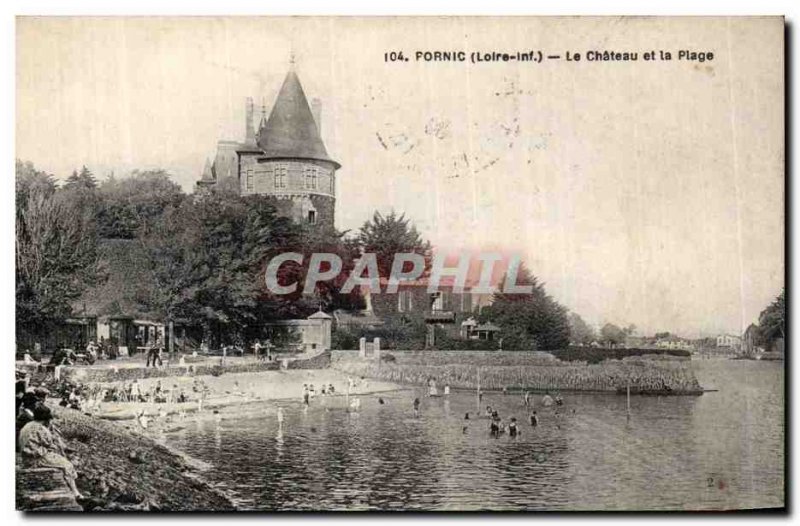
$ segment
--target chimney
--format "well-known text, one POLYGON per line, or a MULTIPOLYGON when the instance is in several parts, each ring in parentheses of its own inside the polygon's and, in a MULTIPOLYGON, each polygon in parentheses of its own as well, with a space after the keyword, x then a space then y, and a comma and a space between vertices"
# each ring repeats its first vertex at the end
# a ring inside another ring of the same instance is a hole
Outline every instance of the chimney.
POLYGON ((254 109, 252 97, 247 97, 246 102, 246 124, 245 143, 250 145, 255 144, 255 137, 253 125, 253 113, 254 109))
POLYGON ((322 104, 320 99, 314 97, 311 102, 311 110, 319 133, 322 134, 321 123, 321 108, 322 104))

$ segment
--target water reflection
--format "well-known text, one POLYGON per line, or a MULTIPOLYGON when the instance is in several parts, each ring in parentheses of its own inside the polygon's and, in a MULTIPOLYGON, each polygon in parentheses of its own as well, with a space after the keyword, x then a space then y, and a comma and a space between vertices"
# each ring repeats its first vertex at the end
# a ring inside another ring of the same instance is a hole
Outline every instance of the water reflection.
POLYGON ((568 395, 563 409, 544 408, 535 400, 540 425, 531 428, 522 396, 485 394, 481 403, 496 408, 505 421, 514 415, 520 424, 521 436, 490 438, 487 418, 477 416, 475 393, 454 393, 448 399, 424 397, 421 390, 381 395, 384 405, 375 397, 363 397, 360 411, 350 412, 345 398, 316 399, 306 412, 299 404, 286 406, 282 426, 272 414, 246 419, 225 418, 224 424, 188 423, 185 432, 170 437, 178 447, 216 466, 207 474, 238 497, 244 506, 260 509, 442 509, 701 509, 778 506, 783 504, 783 371, 778 363, 706 361, 695 364, 702 384, 721 390, 701 397, 633 397, 631 404, 632 419, 626 420, 625 398, 611 395, 568 395), (419 417, 414 417, 413 398, 422 400, 419 417))

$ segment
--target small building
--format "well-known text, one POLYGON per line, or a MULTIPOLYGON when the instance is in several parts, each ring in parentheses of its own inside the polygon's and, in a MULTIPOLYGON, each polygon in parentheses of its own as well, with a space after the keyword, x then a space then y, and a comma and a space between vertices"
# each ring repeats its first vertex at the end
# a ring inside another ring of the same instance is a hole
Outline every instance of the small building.
POLYGON ((659 349, 682 350, 692 351, 696 348, 690 340, 672 335, 667 337, 656 340, 654 346, 659 349))
POLYGON ((466 339, 476 340, 495 341, 497 334, 501 331, 500 327, 490 322, 483 324, 478 323, 472 316, 461 323, 460 337, 466 339))
POLYGON ((500 327, 489 322, 489 323, 477 325, 473 330, 473 339, 483 340, 488 341, 495 341, 497 334, 501 331, 500 327))
POLYGON ((268 323, 267 328, 272 329, 273 338, 271 338, 279 351, 284 350, 292 350, 306 353, 331 349, 331 335, 333 318, 320 310, 305 319, 281 320, 268 323), (281 345, 276 340, 285 338, 289 343, 281 350, 281 345))
POLYGON ((734 349, 737 349, 741 347, 742 340, 739 336, 727 334, 723 334, 716 337, 716 346, 734 349))
POLYGON ((469 319, 464 320, 461 324, 460 334, 459 334, 462 339, 469 339, 474 332, 475 327, 478 327, 478 322, 472 317, 467 318, 469 319))

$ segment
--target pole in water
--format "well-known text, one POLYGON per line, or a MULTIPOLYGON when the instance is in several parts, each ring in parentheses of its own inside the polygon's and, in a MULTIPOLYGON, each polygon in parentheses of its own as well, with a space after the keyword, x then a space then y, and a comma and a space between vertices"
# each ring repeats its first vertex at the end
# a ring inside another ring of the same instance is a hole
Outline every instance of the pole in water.
POLYGON ((627 419, 629 422, 630 418, 630 385, 629 382, 626 388, 627 394, 627 419))
POLYGON ((478 369, 477 374, 477 380, 476 401, 476 407, 479 412, 480 410, 480 369, 478 369))

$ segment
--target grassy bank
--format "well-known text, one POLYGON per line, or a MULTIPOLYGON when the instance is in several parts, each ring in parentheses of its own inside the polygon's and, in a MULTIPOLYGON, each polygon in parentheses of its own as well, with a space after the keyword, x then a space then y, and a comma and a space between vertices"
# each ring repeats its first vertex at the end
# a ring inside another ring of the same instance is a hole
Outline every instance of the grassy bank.
POLYGON ((476 389, 480 370, 480 387, 487 390, 516 389, 575 391, 600 391, 615 392, 629 385, 634 393, 657 393, 696 394, 703 391, 688 363, 667 361, 606 361, 599 364, 583 364, 577 365, 557 361, 548 364, 526 365, 519 364, 501 365, 493 358, 490 363, 453 363, 443 364, 379 363, 372 361, 340 360, 335 362, 334 367, 350 374, 380 379, 386 381, 424 386, 429 378, 434 378, 439 385, 449 384, 452 388, 476 389))
POLYGON ((236 507, 226 496, 203 481, 199 467, 184 456, 171 450, 139 432, 131 425, 103 421, 73 410, 58 408, 55 423, 71 451, 69 455, 78 474, 77 484, 79 489, 87 498, 79 503, 87 510, 190 511, 232 511, 236 507))

